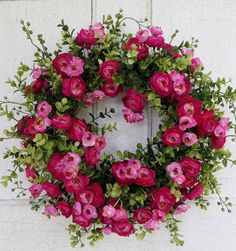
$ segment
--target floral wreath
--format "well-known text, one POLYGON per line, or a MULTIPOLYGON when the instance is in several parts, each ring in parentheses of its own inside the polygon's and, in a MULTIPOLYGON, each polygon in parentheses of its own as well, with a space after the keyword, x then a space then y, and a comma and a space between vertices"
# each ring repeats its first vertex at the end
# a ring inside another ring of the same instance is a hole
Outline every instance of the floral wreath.
POLYGON ((224 78, 213 81, 208 74, 203 73, 203 66, 199 58, 194 56, 194 50, 197 46, 197 40, 183 42, 176 46, 172 42, 178 31, 173 34, 169 43, 165 41, 161 27, 146 27, 143 22, 127 17, 120 11, 114 19, 109 14, 102 22, 92 25, 87 29, 82 29, 75 35, 63 21, 58 25, 62 30, 62 42, 57 44, 57 48, 53 53, 49 53, 42 35, 37 35, 38 45, 34 42, 30 23, 21 22, 23 29, 31 43, 36 47, 34 63, 32 68, 22 63, 19 67, 14 79, 6 82, 23 95, 25 103, 10 102, 6 96, 0 103, 0 115, 6 115, 8 119, 16 121, 16 125, 5 131, 6 137, 0 140, 19 138, 22 143, 20 148, 7 149, 4 158, 13 158, 13 168, 9 174, 1 178, 1 184, 6 187, 10 181, 16 184, 12 191, 19 190, 18 196, 27 196, 30 191, 30 203, 33 210, 44 208, 44 214, 50 218, 62 215, 71 221, 67 229, 71 236, 71 243, 73 247, 77 245, 84 246, 84 235, 91 245, 104 238, 104 234, 114 233, 121 236, 129 236, 134 233, 138 239, 143 239, 146 233, 158 230, 161 222, 165 223, 171 234, 171 241, 179 245, 183 244, 178 226, 178 216, 189 209, 189 202, 193 201, 204 210, 209 204, 206 196, 212 193, 218 195, 221 209, 230 212, 231 203, 227 197, 223 199, 220 195, 220 185, 214 173, 230 164, 236 164, 231 158, 231 151, 223 149, 227 137, 235 138, 236 123, 223 116, 222 107, 228 107, 231 114, 236 118, 236 111, 234 103, 236 99, 236 92, 224 78), (141 123, 144 119, 143 111, 146 103, 162 117, 162 122, 154 138, 148 139, 146 147, 139 143, 135 152, 117 151, 118 158, 104 150, 106 145, 105 133, 116 130, 116 124, 106 124, 100 128, 98 119, 110 117, 116 111, 112 108, 99 113, 97 117, 90 113, 92 121, 86 121, 78 116, 79 112, 105 98, 118 96, 122 96, 124 107, 122 111, 125 120, 129 123, 141 123), (126 21, 131 19, 138 24, 139 30, 135 36, 121 32, 126 21), (25 188, 23 183, 17 175, 23 171, 31 184, 29 188, 25 188), (28 84, 27 72, 31 74, 32 83, 28 84), (227 130, 232 130, 234 134, 226 136, 227 130))

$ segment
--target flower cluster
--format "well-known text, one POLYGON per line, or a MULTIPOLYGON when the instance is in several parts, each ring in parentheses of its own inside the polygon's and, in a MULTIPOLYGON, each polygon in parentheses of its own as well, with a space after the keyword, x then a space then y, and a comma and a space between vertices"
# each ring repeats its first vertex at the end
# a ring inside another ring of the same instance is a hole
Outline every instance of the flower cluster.
MULTIPOLYGON (((219 108, 229 104, 230 112, 235 113, 234 102, 236 98, 236 92, 229 85, 223 93, 221 86, 227 84, 224 79, 214 82, 208 74, 204 74, 201 60, 194 56, 196 41, 184 42, 177 46, 167 43, 164 38, 162 29, 156 26, 146 27, 138 21, 139 31, 133 36, 123 33, 121 27, 124 22, 123 14, 119 11, 114 22, 110 15, 103 22, 92 25, 86 29, 81 29, 75 37, 63 20, 59 25, 62 29, 62 42, 54 53, 50 53, 44 45, 43 37, 37 36, 41 47, 37 46, 33 69, 23 64, 19 68, 15 79, 8 83, 24 96, 25 102, 18 107, 7 107, 18 103, 6 99, 0 102, 0 114, 17 121, 15 126, 5 132, 7 138, 20 138, 22 147, 8 150, 4 157, 12 157, 14 168, 9 175, 3 176, 0 182, 5 186, 18 177, 17 172, 24 172, 31 185, 25 189, 20 179, 13 183, 17 186, 13 190, 20 190, 19 195, 27 195, 26 191, 30 191, 30 202, 32 209, 37 210, 43 205, 43 213, 49 217, 63 216, 71 222, 68 227, 72 246, 84 245, 82 238, 87 234, 91 245, 103 238, 104 234, 114 233, 121 236, 129 236, 134 233, 141 240, 146 233, 159 229, 161 221, 166 224, 171 233, 172 241, 179 245, 183 244, 178 230, 176 217, 190 209, 189 201, 193 200, 201 208, 206 209, 208 205, 205 195, 212 193, 219 194, 219 185, 214 173, 230 162, 236 164, 228 150, 223 149, 228 131, 236 128, 232 121, 225 117, 219 108), (99 119, 110 118, 115 111, 111 108, 99 113, 89 113, 91 120, 83 118, 81 111, 86 112, 86 108, 106 98, 113 98, 119 95, 124 107, 122 111, 126 123, 144 122, 144 110, 147 102, 152 110, 157 111, 162 119, 160 129, 153 138, 148 139, 146 147, 139 143, 135 152, 117 151, 119 159, 105 151, 106 143, 105 133, 116 130, 116 124, 99 125, 99 119), (32 79, 30 84, 27 78, 22 77, 26 72, 30 72, 32 79)), ((30 24, 22 22, 23 29, 33 42, 30 24)), ((220 197, 220 204, 230 212, 230 203, 220 197)))

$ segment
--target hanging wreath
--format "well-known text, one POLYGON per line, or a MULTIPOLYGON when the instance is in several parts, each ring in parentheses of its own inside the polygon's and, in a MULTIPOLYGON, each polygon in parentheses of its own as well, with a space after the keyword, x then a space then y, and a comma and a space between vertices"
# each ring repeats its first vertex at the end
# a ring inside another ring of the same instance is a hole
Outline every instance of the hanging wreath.
POLYGON ((8 175, 2 177, 1 182, 6 187, 10 181, 16 184, 12 191, 19 191, 18 196, 26 196, 30 193, 30 203, 34 211, 42 207, 47 217, 65 216, 71 222, 67 229, 71 236, 71 246, 84 245, 83 237, 87 236, 91 246, 107 234, 113 233, 123 236, 129 236, 134 233, 138 239, 142 239, 146 233, 158 230, 161 222, 165 223, 171 234, 171 241, 182 246, 178 226, 178 215, 188 210, 190 201, 194 201, 201 209, 206 209, 209 204, 206 196, 213 193, 219 196, 221 209, 230 212, 231 203, 220 196, 220 185, 214 174, 230 163, 236 164, 231 158, 231 151, 223 149, 227 137, 235 138, 236 123, 223 116, 223 111, 228 107, 231 114, 236 117, 235 101, 236 92, 223 77, 213 81, 209 74, 203 73, 203 65, 198 57, 193 56, 198 41, 193 39, 176 46, 171 44, 178 31, 173 34, 169 43, 164 39, 162 29, 156 26, 146 27, 143 22, 125 16, 120 11, 113 20, 110 15, 87 29, 82 29, 75 35, 63 21, 58 25, 62 30, 62 42, 57 44, 57 48, 53 53, 49 53, 42 35, 37 35, 38 45, 34 42, 30 23, 20 22, 29 40, 36 48, 34 63, 32 68, 22 63, 19 67, 14 79, 6 82, 23 95, 25 101, 20 104, 5 97, 1 104, 1 115, 16 121, 16 125, 5 131, 6 139, 19 138, 21 142, 21 147, 14 146, 11 150, 7 149, 4 158, 13 158, 13 168, 8 175), (106 146, 105 133, 116 130, 116 124, 99 125, 99 119, 112 117, 115 112, 114 108, 102 110, 97 117, 91 113, 91 121, 86 121, 78 114, 86 108, 104 99, 116 97, 118 94, 124 103, 123 116, 128 123, 142 123, 145 118, 143 112, 146 104, 159 115, 162 121, 154 138, 148 139, 146 147, 139 143, 135 152, 117 151, 117 157, 104 150, 106 146), (134 20, 140 29, 135 36, 121 32, 126 20, 134 20), (24 172, 31 184, 29 188, 25 188, 23 183, 18 177, 18 172, 24 172), (230 128, 233 134, 225 136, 230 128), (33 82, 29 84, 28 72, 33 82))

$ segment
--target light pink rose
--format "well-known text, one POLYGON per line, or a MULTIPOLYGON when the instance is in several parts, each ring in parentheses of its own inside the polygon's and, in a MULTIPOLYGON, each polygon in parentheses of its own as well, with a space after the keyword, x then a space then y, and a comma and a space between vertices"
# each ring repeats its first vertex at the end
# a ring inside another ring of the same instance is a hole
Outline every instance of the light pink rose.
POLYGON ((101 100, 105 98, 106 96, 104 92, 100 90, 95 90, 95 91, 88 93, 85 95, 85 101, 86 105, 90 106, 94 104, 99 100, 101 100))
POLYGON ((182 51, 183 55, 189 55, 194 56, 194 51, 191 49, 187 48, 183 48, 182 51))
POLYGON ((107 235, 111 234, 112 232, 112 230, 110 226, 107 226, 102 228, 102 232, 107 235))
POLYGON ((132 159, 128 160, 128 165, 133 167, 134 169, 139 170, 141 168, 141 164, 140 160, 136 159, 132 159))
POLYGON ((92 25, 89 27, 90 30, 94 32, 95 36, 95 38, 103 39, 105 36, 104 28, 102 24, 100 23, 96 23, 92 25))
POLYGON ((178 175, 173 178, 173 181, 180 185, 184 183, 186 181, 186 177, 182 174, 178 175))
POLYGON ((109 205, 107 205, 103 207, 103 208, 102 216, 104 217, 111 218, 115 215, 116 211, 116 210, 113 206, 109 205))
POLYGON ((145 228, 152 231, 157 230, 159 230, 160 229, 158 221, 151 219, 147 221, 144 225, 145 228))
POLYGON ((183 173, 182 168, 180 164, 176 162, 174 162, 170 163, 166 168, 166 171, 170 174, 171 178, 175 178, 176 176, 184 174, 183 173))
POLYGON ((81 215, 82 212, 82 208, 80 202, 76 201, 78 202, 75 202, 74 206, 73 204, 73 214, 79 216, 77 215, 81 215))
POLYGON ((139 30, 136 35, 136 37, 139 41, 139 42, 143 43, 144 42, 148 39, 149 35, 149 31, 147 30, 139 30))
POLYGON ((122 109, 122 111, 124 118, 127 121, 125 122, 131 123, 140 122, 144 120, 144 116, 143 114, 138 112, 136 113, 132 111, 133 110, 126 108, 128 109, 122 109))
POLYGON ((52 111, 52 106, 46 101, 44 101, 40 103, 37 106, 37 115, 40 117, 47 117, 50 112, 52 111))
POLYGON ((69 179, 69 180, 73 178, 76 178, 78 174, 78 166, 68 165, 70 166, 65 166, 63 170, 64 177, 65 179, 69 179))
POLYGON ((41 75, 43 72, 43 70, 40 66, 39 68, 35 68, 32 73, 32 78, 34 79, 38 79, 41 75))
POLYGON ((198 141, 197 137, 195 133, 184 133, 182 139, 183 142, 186 146, 190 146, 194 144, 198 143, 198 141))
POLYGON ((42 118, 44 117, 38 117, 34 122, 33 127, 34 125, 34 127, 37 132, 41 132, 41 133, 45 132, 46 128, 50 126, 51 126, 52 123, 50 119, 46 117, 42 118))
POLYGON ((67 167, 68 166, 77 166, 81 161, 81 157, 77 154, 73 152, 68 152, 63 158, 62 160, 64 165, 67 167))
POLYGON ((174 212, 174 215, 179 215, 185 213, 190 207, 190 205, 183 204, 179 204, 181 205, 178 205, 174 212))
POLYGON ((56 208, 52 205, 47 205, 44 207, 44 211, 45 215, 52 216, 56 217, 58 214, 58 212, 56 208))
POLYGON ((112 218, 113 220, 118 221, 127 221, 128 219, 128 212, 123 208, 119 208, 121 209, 116 209, 115 214, 112 218))
POLYGON ((98 136, 100 135, 96 136, 94 148, 98 150, 99 151, 100 151, 106 147, 106 140, 104 135, 98 136))
POLYGON ((88 219, 93 219, 97 218, 97 212, 96 207, 90 204, 86 204, 85 206, 84 204, 83 211, 83 216, 87 218, 88 219))
POLYGON ((82 143, 84 147, 91 147, 95 145, 96 140, 96 136, 90 132, 88 131, 84 133, 82 137, 82 143))
POLYGON ((83 65, 84 67, 84 62, 81 58, 77 57, 76 57, 72 56, 74 57, 69 61, 69 63, 66 67, 64 71, 68 76, 73 77, 74 75, 74 77, 78 76, 82 74, 84 70, 83 65))
POLYGON ((185 116, 180 117, 179 122, 179 129, 183 131, 190 128, 195 127, 197 124, 196 120, 192 117, 187 115, 185 116))

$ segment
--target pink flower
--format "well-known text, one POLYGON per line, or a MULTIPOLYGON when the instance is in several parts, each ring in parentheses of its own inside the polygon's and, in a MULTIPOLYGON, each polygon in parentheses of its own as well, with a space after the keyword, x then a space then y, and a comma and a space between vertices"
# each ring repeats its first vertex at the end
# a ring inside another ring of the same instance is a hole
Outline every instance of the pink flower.
POLYGON ((127 221, 128 219, 128 213, 125 209, 121 207, 122 208, 116 209, 114 216, 112 218, 113 220, 118 221, 127 221))
POLYGON ((133 219, 139 223, 139 224, 143 224, 152 218, 152 213, 149 209, 145 208, 139 208, 141 209, 136 209, 134 212, 133 219))
POLYGON ((90 132, 88 131, 84 133, 82 137, 82 143, 84 147, 91 147, 95 145, 96 140, 96 136, 90 132))
POLYGON ((150 29, 150 33, 151 31, 152 35, 157 36, 159 36, 163 34, 163 32, 161 28, 156 26, 152 26, 150 29))
POLYGON ((120 67, 120 63, 118 61, 114 60, 106 60, 108 61, 104 61, 100 66, 99 73, 101 77, 105 80, 112 80, 112 77, 117 74, 118 74, 120 67))
POLYGON ((64 154, 63 160, 62 158, 63 164, 66 166, 64 167, 71 166, 78 166, 78 165, 81 161, 81 157, 77 154, 73 152, 68 152, 65 156, 64 154))
POLYGON ((58 185, 57 184, 53 184, 49 182, 44 182, 42 185, 44 190, 45 190, 48 196, 49 197, 53 198, 57 198, 57 197, 61 196, 62 193, 58 185))
POLYGON ((45 116, 46 118, 51 111, 52 111, 52 107, 51 106, 47 101, 44 101, 40 103, 37 106, 37 115, 44 118, 45 116))
POLYGON ((144 120, 144 115, 141 113, 136 113, 134 112, 130 109, 122 109, 122 111, 124 118, 127 121, 125 122, 131 123, 140 122, 144 120))
POLYGON ((74 57, 73 55, 73 57, 69 62, 66 67, 65 70, 63 70, 68 76, 73 77, 74 75, 74 77, 78 76, 82 74, 84 70, 83 65, 84 67, 84 62, 81 58, 77 57, 74 57))
POLYGON ((58 214, 57 209, 52 205, 47 205, 44 207, 44 211, 45 215, 52 216, 56 217, 58 214))
POLYGON ((128 162, 127 164, 122 167, 122 170, 124 174, 125 178, 129 179, 133 179, 137 178, 138 174, 137 170, 131 165, 130 166, 128 162))
POLYGON ((53 65, 53 66, 58 74, 64 76, 65 78, 66 74, 65 71, 70 61, 72 60, 73 56, 72 54, 68 53, 63 53, 58 55, 53 59, 52 63, 53 65))
POLYGON ((82 213, 82 208, 80 202, 76 201, 78 202, 75 202, 74 206, 73 204, 73 214, 78 216, 79 215, 82 213))
POLYGON ((185 130, 196 126, 197 124, 196 120, 192 117, 188 115, 180 117, 179 122, 179 126, 180 130, 184 131, 185 130))
POLYGON ((196 69, 200 67, 201 63, 200 58, 198 57, 194 57, 196 58, 192 58, 191 62, 193 67, 195 68, 193 69, 196 69))
POLYGON ((214 135, 213 135, 211 140, 211 144, 213 148, 218 149, 224 148, 223 147, 226 141, 226 136, 224 137, 217 137, 214 135))
POLYGON ((224 117, 222 117, 219 122, 219 125, 225 129, 227 132, 229 129, 229 119, 224 117))
POLYGON ((77 141, 81 142, 82 141, 82 137, 85 132, 88 131, 88 127, 86 123, 82 120, 78 118, 74 118, 76 119, 73 119, 71 127, 67 133, 67 135, 70 140, 77 141))
POLYGON ((97 218, 97 212, 96 207, 90 204, 86 204, 85 206, 84 204, 83 211, 83 216, 87 218, 88 219, 93 219, 97 218))
POLYGON ((90 46, 96 45, 97 41, 95 37, 95 32, 93 30, 89 30, 81 29, 79 33, 78 33, 76 38, 75 41, 79 46, 84 46, 88 49, 92 47, 90 46))
POLYGON ((135 49, 138 53, 137 58, 139 60, 146 59, 144 58, 148 57, 149 53, 148 47, 143 43, 140 43, 138 39, 134 37, 132 38, 130 38, 125 44, 125 49, 126 51, 133 50, 135 49))
POLYGON ((144 102, 146 98, 146 95, 141 93, 139 93, 132 89, 129 89, 126 94, 126 95, 122 100, 124 104, 124 106, 136 113, 141 113, 144 108, 145 103, 144 102))
POLYGON ((104 217, 111 218, 115 215, 116 211, 116 210, 113 206, 107 205, 103 207, 102 217, 103 216, 104 217))
POLYGON ((141 168, 141 164, 140 160, 136 159, 131 159, 129 160, 128 161, 128 165, 137 170, 139 170, 141 168))
POLYGON ((177 206, 174 212, 174 215, 179 215, 185 213, 190 207, 190 206, 185 204, 181 204, 177 206))
POLYGON ((197 176, 199 173, 201 169, 202 165, 200 161, 198 160, 187 157, 186 157, 179 161, 179 162, 182 167, 182 171, 183 170, 185 175, 188 174, 186 175, 193 176, 197 176))
POLYGON ((152 212, 152 219, 153 219, 159 222, 161 221, 165 221, 164 220, 166 216, 166 213, 158 209, 153 209, 152 212))
POLYGON ((74 98, 78 100, 83 100, 85 94, 86 88, 86 86, 83 80, 80 76, 76 76, 78 77, 65 78, 62 83, 62 91, 63 95, 74 98))
POLYGON ((104 28, 101 23, 96 23, 92 25, 89 27, 90 30, 94 32, 96 38, 103 39, 105 36, 104 28))
POLYGON ((98 136, 100 135, 97 135, 95 141, 95 143, 94 148, 99 151, 100 151, 106 147, 106 140, 104 135, 98 136))
POLYGON ((181 175, 177 175, 177 176, 173 178, 173 181, 180 185, 184 183, 186 181, 186 177, 184 175, 180 174, 181 175))
POLYGON ((54 178, 60 181, 63 181, 64 179, 64 174, 63 172, 64 166, 63 160, 64 156, 65 155, 59 152, 54 152, 51 156, 48 162, 47 166, 47 170, 51 173, 54 178))
POLYGON ((39 68, 35 68, 32 73, 32 78, 34 79, 38 79, 41 75, 43 72, 43 70, 40 66, 39 68))
POLYGON ((153 90, 161 97, 169 96, 173 90, 173 83, 170 77, 167 73, 161 72, 157 72, 153 74, 153 75, 150 79, 150 88, 153 90))
POLYGON ((173 162, 166 167, 166 171, 169 172, 169 173, 172 179, 173 178, 174 178, 179 175, 183 174, 182 170, 182 166, 178 163, 177 162, 173 162))
POLYGON ((67 181, 69 178, 69 180, 73 178, 76 178, 78 174, 78 166, 74 165, 74 166, 72 165, 68 165, 70 166, 65 166, 63 170, 64 177, 67 181))
POLYGON ((123 236, 127 237, 134 232, 134 227, 131 223, 127 221, 128 222, 113 222, 112 225, 112 232, 118 234, 119 236, 123 236))
POLYGON ((162 138, 162 140, 165 145, 172 146, 178 146, 180 145, 182 141, 182 138, 183 132, 176 126, 173 127, 166 130, 162 138))
POLYGON ((186 146, 190 146, 194 144, 198 143, 198 141, 197 137, 195 133, 184 133, 182 139, 183 142, 186 146))
POLYGON ((182 51, 183 55, 189 55, 194 56, 194 51, 191 49, 187 48, 183 48, 182 51))
POLYGON ((46 131, 47 127, 51 126, 52 123, 50 119, 46 117, 42 118, 43 117, 38 117, 34 122, 33 127, 34 125, 34 127, 37 132, 41 132, 42 133, 46 131))
POLYGON ((70 179, 66 179, 64 182, 65 187, 68 193, 76 193, 82 189, 89 184, 89 177, 87 176, 78 174, 76 177, 71 177, 70 179))
POLYGON ((58 201, 56 204, 56 209, 60 211, 62 215, 66 217, 67 218, 69 218, 71 216, 72 212, 72 208, 69 204, 68 202, 64 201, 58 201))
POLYGON ((92 166, 96 166, 96 165, 100 160, 100 152, 94 147, 89 147, 85 148, 85 161, 88 165, 92 166))
POLYGON ((214 111, 212 110, 205 110, 201 116, 199 117, 197 131, 198 132, 200 136, 208 136, 212 135, 217 125, 217 121, 214 116, 214 111))
POLYGON ((111 171, 112 174, 115 178, 117 182, 121 185, 129 185, 133 183, 133 179, 130 179, 126 177, 125 169, 128 164, 128 161, 124 161, 120 162, 117 162, 112 166, 111 171))
POLYGON ((149 31, 147 30, 139 30, 136 35, 136 37, 139 41, 139 42, 143 43, 144 42, 148 39, 149 35, 149 31))
POLYGON ((106 81, 103 85, 103 86, 100 87, 101 91, 103 91, 104 92, 106 96, 115 97, 123 90, 122 85, 118 85, 118 86, 115 84, 113 80, 108 80, 110 81, 106 81))
POLYGON ((91 224, 91 220, 87 219, 86 217, 82 215, 78 215, 72 214, 73 220, 72 218, 73 223, 79 224, 82 228, 86 228, 90 226, 91 224))
POLYGON ((149 187, 154 185, 155 183, 155 175, 156 175, 154 170, 144 167, 143 167, 138 170, 138 174, 135 180, 135 183, 138 185, 145 187, 149 187))
POLYGON ((43 186, 40 184, 33 184, 29 189, 30 192, 33 198, 35 198, 39 197, 43 190, 43 186))
POLYGON ((106 95, 105 94, 104 92, 99 90, 96 90, 92 92, 86 94, 85 98, 85 102, 87 106, 88 105, 90 106, 94 104, 99 100, 100 100, 104 99, 106 95))
POLYGON ((27 94, 31 92, 29 91, 32 91, 32 93, 36 94, 43 90, 43 89, 47 89, 49 86, 49 82, 47 80, 40 78, 39 78, 35 80, 31 86, 27 86, 26 88, 26 92, 27 94))
POLYGON ((112 230, 110 226, 107 226, 102 228, 102 232, 107 235, 111 234, 112 232, 112 230))
POLYGON ((194 200, 202 195, 204 188, 202 184, 202 183, 199 182, 197 185, 195 185, 187 195, 187 199, 192 200, 194 200))
POLYGON ((160 229, 158 221, 151 219, 147 221, 144 225, 145 228, 152 231, 157 230, 159 230, 160 229))
POLYGON ((62 115, 57 115, 53 116, 52 121, 52 126, 57 129, 59 129, 65 131, 69 130, 72 126, 73 122, 73 118, 68 114, 60 114, 62 115))
POLYGON ((27 165, 25 169, 25 174, 29 181, 32 182, 33 182, 36 177, 36 173, 35 169, 31 166, 27 165))
POLYGON ((153 47, 162 48, 164 45, 164 38, 161 36, 156 36, 152 35, 154 36, 149 36, 149 37, 146 42, 147 45, 151 47, 153 47))

